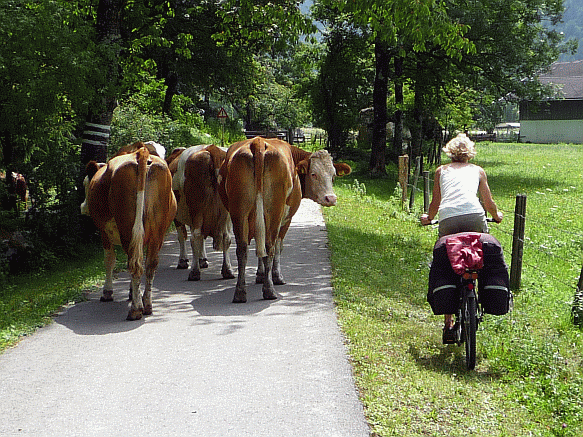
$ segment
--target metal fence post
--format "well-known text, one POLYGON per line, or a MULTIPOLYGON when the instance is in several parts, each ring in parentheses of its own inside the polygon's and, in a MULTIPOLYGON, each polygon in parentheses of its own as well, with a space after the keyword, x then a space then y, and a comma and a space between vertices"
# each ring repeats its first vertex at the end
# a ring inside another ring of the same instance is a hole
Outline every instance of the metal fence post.
POLYGON ((526 194, 518 194, 516 197, 514 220, 511 266, 510 271, 510 287, 513 291, 519 289, 521 284, 521 277, 524 242, 525 225, 526 203, 526 194))

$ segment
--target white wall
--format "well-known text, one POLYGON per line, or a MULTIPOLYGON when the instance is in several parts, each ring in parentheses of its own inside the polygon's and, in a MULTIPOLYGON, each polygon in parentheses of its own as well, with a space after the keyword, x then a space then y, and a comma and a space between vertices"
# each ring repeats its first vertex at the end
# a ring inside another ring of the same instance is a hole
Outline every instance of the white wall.
POLYGON ((520 138, 521 142, 541 143, 570 143, 583 144, 583 120, 520 120, 520 138))

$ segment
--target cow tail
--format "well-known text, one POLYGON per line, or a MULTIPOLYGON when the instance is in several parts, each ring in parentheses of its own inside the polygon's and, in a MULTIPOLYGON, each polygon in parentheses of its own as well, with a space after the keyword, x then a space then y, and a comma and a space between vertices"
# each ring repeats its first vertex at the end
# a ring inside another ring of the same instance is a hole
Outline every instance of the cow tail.
POLYGON ((145 188, 147 172, 147 165, 150 153, 147 148, 142 148, 137 151, 137 158, 138 170, 136 183, 137 187, 136 204, 135 219, 132 231, 132 235, 129 248, 130 259, 128 261, 128 269, 134 275, 141 276, 143 273, 143 265, 142 258, 144 238, 145 233, 143 221, 145 205, 145 188))
POLYGON ((251 144, 250 148, 254 158, 254 173, 255 185, 257 196, 256 204, 255 227, 255 239, 257 256, 261 258, 267 256, 266 245, 266 230, 263 191, 264 156, 265 158, 265 142, 260 138, 255 138, 251 144))

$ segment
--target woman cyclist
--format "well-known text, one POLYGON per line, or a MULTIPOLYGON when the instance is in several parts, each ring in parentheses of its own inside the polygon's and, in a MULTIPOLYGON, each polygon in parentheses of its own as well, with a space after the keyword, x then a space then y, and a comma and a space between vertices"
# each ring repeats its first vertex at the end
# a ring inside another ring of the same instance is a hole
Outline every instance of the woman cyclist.
MULTIPOLYGON (((438 167, 435 173, 432 197, 427 214, 420 215, 420 220, 423 225, 429 225, 436 215, 439 215, 439 237, 462 232, 477 232, 488 233, 488 228, 484 209, 491 214, 493 220, 500 223, 504 216, 499 212, 491 194, 485 171, 481 167, 468 163, 476 154, 474 143, 464 133, 460 133, 456 137, 449 141, 443 149, 452 162, 438 167), (477 196, 477 192, 483 203, 483 207, 477 196)), ((443 343, 451 343, 455 341, 456 331, 452 314, 446 314, 443 335, 443 343)))

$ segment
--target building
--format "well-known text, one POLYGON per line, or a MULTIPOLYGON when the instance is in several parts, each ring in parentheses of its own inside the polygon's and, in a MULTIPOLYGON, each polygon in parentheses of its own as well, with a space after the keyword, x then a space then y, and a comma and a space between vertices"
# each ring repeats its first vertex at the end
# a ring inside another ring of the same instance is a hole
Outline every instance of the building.
POLYGON ((523 101, 520 105, 520 138, 521 142, 544 143, 572 143, 583 144, 583 60, 573 62, 558 62, 553 64, 549 72, 540 76, 541 83, 552 85, 556 88, 556 97, 541 102, 523 101))

